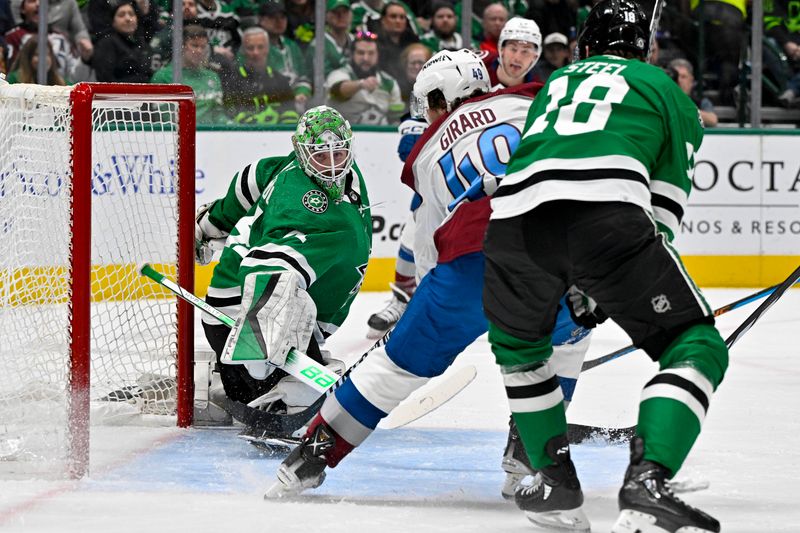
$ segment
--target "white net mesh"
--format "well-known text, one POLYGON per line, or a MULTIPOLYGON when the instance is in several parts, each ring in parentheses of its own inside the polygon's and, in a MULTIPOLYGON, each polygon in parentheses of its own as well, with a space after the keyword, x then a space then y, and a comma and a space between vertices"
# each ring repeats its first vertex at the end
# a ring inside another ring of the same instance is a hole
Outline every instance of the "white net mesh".
MULTIPOLYGON (((29 462, 37 464, 36 470, 60 472, 66 452, 70 326, 69 291, 70 264, 71 124, 68 88, 0 87, 0 344, 0 472, 31 471, 29 462)), ((174 278, 177 264, 177 103, 143 103, 137 101, 94 104, 92 112, 92 234, 91 375, 92 423, 99 423, 100 413, 122 413, 127 421, 132 411, 146 415, 174 415, 175 391, 177 337, 175 299, 162 288, 138 276, 137 265, 146 260, 174 278)), ((84 208, 76 207, 75 217, 89 216, 84 208)))

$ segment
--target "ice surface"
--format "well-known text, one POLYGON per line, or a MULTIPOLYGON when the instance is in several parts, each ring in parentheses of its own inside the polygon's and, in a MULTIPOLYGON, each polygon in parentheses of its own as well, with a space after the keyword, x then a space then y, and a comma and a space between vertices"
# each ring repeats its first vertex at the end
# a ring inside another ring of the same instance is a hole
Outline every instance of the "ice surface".
MULTIPOLYGON (((479 375, 461 394, 432 414, 400 430, 378 430, 366 443, 329 474, 324 486, 293 502, 263 502, 262 494, 281 459, 263 456, 229 429, 189 429, 141 427, 93 427, 91 477, 80 482, 0 481, 0 531, 111 533, 173 530, 196 533, 321 531, 326 532, 521 532, 535 529, 513 505, 502 500, 499 491, 503 477, 498 465, 505 440, 508 409, 486 340, 482 338, 460 356, 455 365, 475 364, 479 375)), ((780 300, 732 350, 730 370, 712 403, 701 437, 678 478, 711 482, 708 490, 686 495, 685 499, 719 518, 725 532, 800 532, 800 416, 800 347, 800 291, 793 290, 780 300)), ((570 421, 603 426, 626 426, 635 423, 638 393, 656 367, 639 351, 582 374, 569 415, 570 421)), ((616 493, 628 459, 626 447, 593 444, 572 447, 586 496, 586 511, 596 532, 608 531, 616 515, 616 493)), ((381 307, 388 294, 364 293, 355 301, 351 318, 330 342, 333 352, 357 358, 370 343, 365 339, 367 315, 381 307)), ((622 331, 606 323, 596 331, 589 357, 597 357, 629 343, 622 331)), ((714 307, 742 297, 752 290, 705 290, 714 307)), ((724 334, 729 333, 756 307, 752 305, 722 317, 718 322, 724 334)), ((198 329, 198 349, 205 347, 198 329)))

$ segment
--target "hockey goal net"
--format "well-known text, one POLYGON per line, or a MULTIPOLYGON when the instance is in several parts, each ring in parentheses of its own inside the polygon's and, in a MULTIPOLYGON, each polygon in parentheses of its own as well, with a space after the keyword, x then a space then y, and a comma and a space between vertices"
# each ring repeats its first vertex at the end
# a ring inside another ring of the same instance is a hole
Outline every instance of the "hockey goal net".
POLYGON ((138 274, 137 264, 150 261, 185 287, 193 287, 194 138, 195 134, 194 101, 189 87, 174 85, 79 84, 73 87, 0 84, 0 398, 0 476, 12 474, 80 477, 88 472, 90 423, 137 421, 190 425, 192 402, 193 315, 190 307, 138 274))

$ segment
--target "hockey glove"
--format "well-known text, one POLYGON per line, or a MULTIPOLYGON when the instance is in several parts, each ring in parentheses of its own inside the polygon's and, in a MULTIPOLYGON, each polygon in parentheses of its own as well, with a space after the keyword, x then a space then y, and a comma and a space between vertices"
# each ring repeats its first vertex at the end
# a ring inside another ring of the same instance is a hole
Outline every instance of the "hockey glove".
POLYGON ((208 219, 208 213, 214 202, 199 207, 196 215, 195 232, 195 259, 198 264, 203 265, 210 263, 215 252, 220 251, 224 248, 225 242, 228 234, 215 227, 208 219))
POLYGON ((398 129, 401 136, 397 150, 400 161, 405 162, 413 149, 415 143, 421 136, 428 124, 423 120, 408 118, 402 121, 398 129))
POLYGON ((590 297, 581 291, 573 284, 568 291, 566 301, 571 317, 576 324, 588 329, 594 328, 599 324, 605 321, 608 317, 598 306, 596 302, 590 297))
POLYGON ((484 197, 494 195, 502 178, 489 174, 483 176, 479 176, 473 180, 469 188, 453 200, 448 206, 448 211, 452 212, 458 204, 465 200, 474 201, 484 197))
POLYGON ((252 376, 257 379, 267 374, 267 363, 276 366, 283 366, 292 347, 304 351, 310 342, 316 321, 316 307, 314 301, 300 285, 302 279, 295 271, 252 273, 246 276, 242 296, 242 311, 228 337, 220 361, 229 364, 245 364, 252 376), (263 372, 258 372, 256 362, 261 362, 263 372))

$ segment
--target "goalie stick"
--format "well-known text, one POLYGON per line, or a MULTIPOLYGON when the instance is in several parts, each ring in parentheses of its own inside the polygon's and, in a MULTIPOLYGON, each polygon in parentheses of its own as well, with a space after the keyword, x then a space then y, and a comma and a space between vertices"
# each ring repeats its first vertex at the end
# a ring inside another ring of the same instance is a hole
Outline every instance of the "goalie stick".
MULTIPOLYGON (((281 369, 295 377, 301 382, 322 393, 337 381, 336 375, 329 372, 327 368, 300 351, 293 349, 289 353, 283 365, 275 365, 266 360, 265 362, 281 369)), ((217 309, 157 271, 150 265, 146 263, 139 268, 141 275, 145 276, 168 289, 178 296, 199 309, 211 315, 231 328, 235 325, 236 320, 217 309)))

